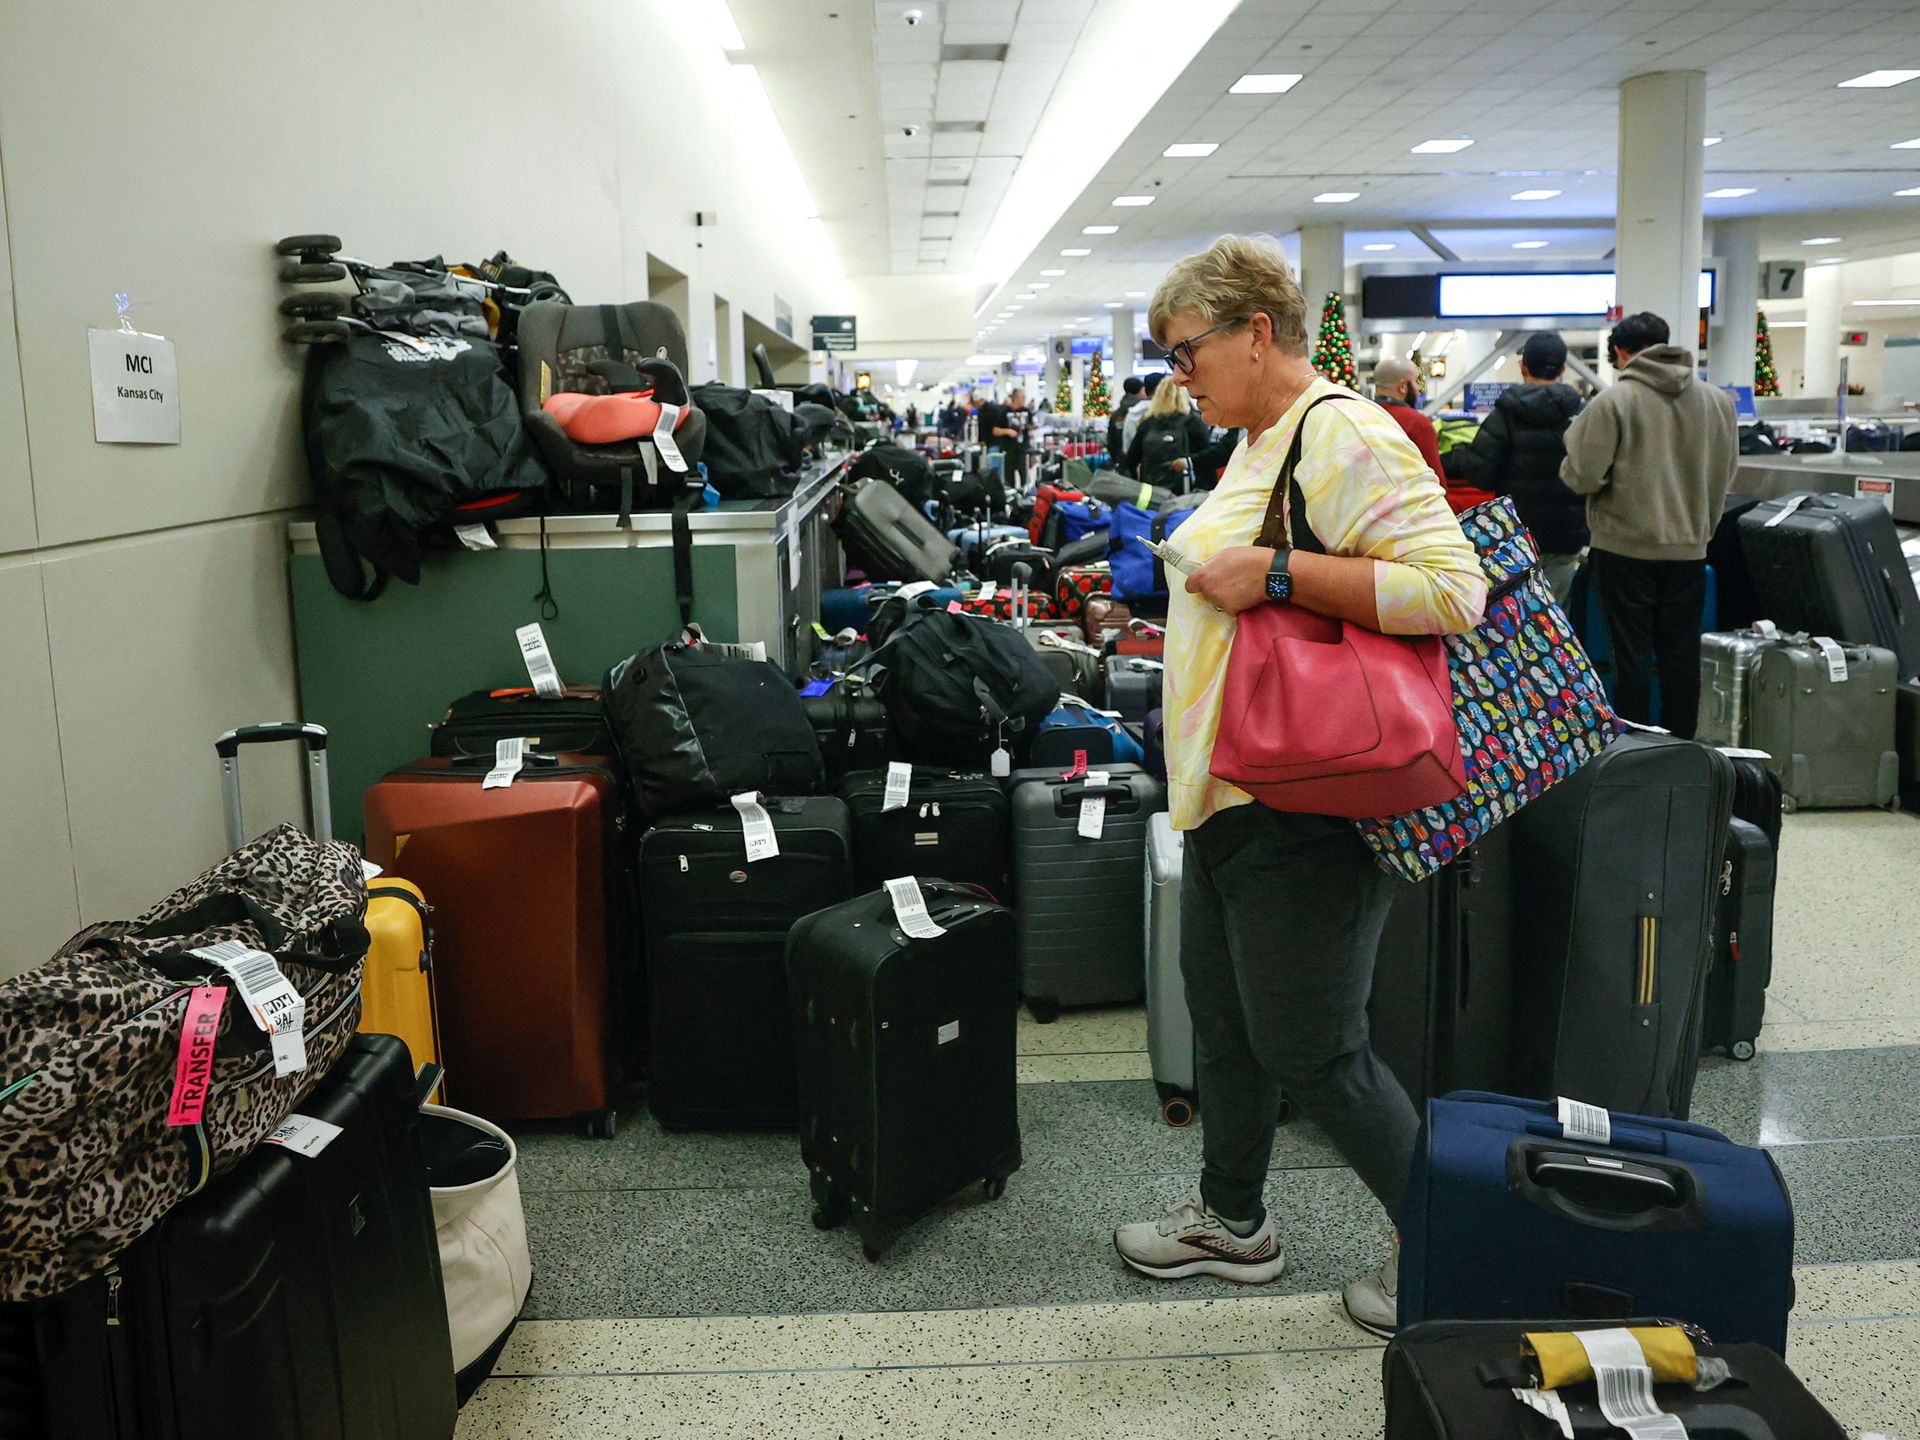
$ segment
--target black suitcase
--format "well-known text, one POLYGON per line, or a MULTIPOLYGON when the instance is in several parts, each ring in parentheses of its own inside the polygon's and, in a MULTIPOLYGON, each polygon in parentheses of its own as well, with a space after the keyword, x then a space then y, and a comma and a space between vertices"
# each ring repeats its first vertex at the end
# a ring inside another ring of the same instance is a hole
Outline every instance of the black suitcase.
POLYGON ((1722 515, 1708 544, 1705 562, 1714 572, 1716 628, 1730 632, 1750 628, 1757 619, 1769 618, 1760 605, 1742 546, 1739 521, 1741 517, 1760 503, 1754 496, 1730 492, 1725 498, 1722 515))
MULTIPOLYGON (((1651 1327, 1670 1322, 1642 1319, 1585 1321, 1439 1320, 1410 1326, 1388 1345, 1383 1362, 1387 1440, 1557 1440, 1564 1432, 1555 1421, 1530 1409, 1513 1392, 1540 1388, 1538 1364, 1522 1356, 1522 1337, 1529 1332, 1651 1327)), ((1701 1392, 1684 1383, 1656 1383, 1653 1394, 1659 1408, 1679 1418, 1692 1440, 1845 1440, 1847 1433, 1772 1350, 1753 1342, 1716 1345, 1695 1340, 1698 1353, 1725 1361, 1731 1376, 1726 1384, 1701 1392)), ((1566 1405, 1574 1436, 1601 1440, 1626 1434, 1608 1423, 1597 1400, 1593 1381, 1559 1385, 1555 1392, 1566 1405)))
POLYGON ((1731 762, 1716 749, 1661 734, 1633 730, 1512 818, 1513 887, 1518 898, 1512 953, 1523 958, 1514 971, 1516 1094, 1537 1097, 1565 1096, 1604 1108, 1663 1118, 1687 1117, 1700 1047, 1700 1024, 1734 785, 1731 762))
POLYGON ((1896 747, 1900 758, 1899 779, 1899 794, 1902 805, 1911 811, 1920 811, 1920 681, 1902 681, 1896 689, 1896 747))
POLYGON ((889 730, 885 705, 864 687, 841 679, 823 694, 802 696, 802 703, 819 743, 829 787, 838 785, 848 774, 885 765, 890 757, 889 730))
POLYGON ((801 1088, 801 1148, 810 1173, 816 1225, 827 1230, 853 1217, 869 1259, 875 1259, 896 1232, 976 1180, 994 1200, 1021 1162, 1016 1096, 1016 988, 1012 913, 967 889, 930 880, 918 883, 931 919, 947 933, 923 940, 903 932, 887 891, 878 891, 808 915, 793 927, 786 952, 801 1088))
POLYGON ((1118 711, 1122 720, 1141 723, 1151 711, 1161 707, 1164 661, 1150 657, 1108 654, 1104 659, 1106 709, 1118 711))
POLYGON ((1727 752, 1732 762, 1735 781, 1733 815, 1758 827, 1776 849, 1781 835, 1784 809, 1784 788, 1779 775, 1755 752, 1727 752))
POLYGON ((473 691, 451 702, 442 721, 431 729, 429 753, 432 757, 494 757, 499 739, 521 737, 527 739, 527 750, 613 756, 615 749, 602 698, 601 686, 569 686, 560 698, 541 697, 528 687, 473 691))
POLYGON ((842 488, 842 505, 831 523, 850 561, 870 580, 883 580, 944 582, 957 566, 957 549, 931 521, 885 481, 870 480, 842 488))
POLYGON ((780 854, 758 862, 747 861, 742 819, 732 807, 673 817, 650 828, 640 841, 639 869, 647 950, 650 1040, 649 1106, 659 1123, 670 1128, 790 1128, 797 1118, 797 1096, 784 967, 786 935, 798 917, 850 895, 850 824, 844 803, 832 797, 766 799, 780 854))
POLYGON ((1730 821, 1713 942, 1713 954, 1702 1023, 1702 1049, 1722 1049, 1738 1060, 1751 1060, 1763 1022, 1767 987, 1771 978, 1773 917, 1777 872, 1776 847, 1759 826, 1737 817, 1730 821))
POLYGON ((1378 947, 1368 1011, 1373 1049, 1392 1070, 1418 1109, 1428 1098, 1459 1089, 1505 1091, 1509 1088, 1514 906, 1510 825, 1493 829, 1432 878, 1398 887, 1378 947))
POLYGON ((850 814, 854 892, 880 889, 888 879, 910 874, 983 888, 1000 904, 1010 901, 1007 796, 1001 784, 985 774, 956 772, 920 765, 912 769, 906 806, 885 811, 888 771, 868 770, 848 774, 836 790, 850 814))
POLYGON ((1738 519, 1742 545, 1760 608, 1781 628, 1894 651, 1902 679, 1920 674, 1920 603, 1891 514, 1877 500, 1801 492, 1757 504, 1738 519))
POLYGON ((984 576, 1005 589, 1014 584, 1014 567, 1021 564, 1028 567, 1028 583, 1042 593, 1051 594, 1054 586, 1055 562, 1053 552, 1029 543, 1011 539, 989 546, 983 560, 984 576))
POLYGON ((407 1048, 393 1036, 359 1035, 298 1112, 341 1128, 316 1155, 264 1144, 202 1192, 184 1201, 103 1275, 45 1301, 0 1307, 0 1435, 18 1440, 443 1440, 454 1432, 456 1405, 449 1332, 427 1177, 417 1138, 418 1103, 407 1048))
POLYGON ((1055 770, 1022 770, 1012 775, 1012 825, 1021 991, 1037 1021, 1056 1019, 1062 1006, 1127 1003, 1142 997, 1145 983, 1146 840, 1149 815, 1164 809, 1164 786, 1135 765, 1112 765, 1105 785, 1065 779, 1055 770), (1107 798, 1102 834, 1096 840, 1077 834, 1081 801, 1096 796, 1107 798))

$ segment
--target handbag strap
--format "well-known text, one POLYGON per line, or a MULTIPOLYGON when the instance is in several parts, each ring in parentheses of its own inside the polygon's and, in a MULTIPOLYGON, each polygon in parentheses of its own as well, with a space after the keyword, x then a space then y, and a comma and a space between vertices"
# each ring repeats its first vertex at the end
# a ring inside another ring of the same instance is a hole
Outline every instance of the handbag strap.
POLYGON ((1264 522, 1255 544, 1275 548, 1287 545, 1308 553, 1326 554, 1326 548, 1312 529, 1307 516, 1305 498, 1296 476, 1297 467, 1300 459, 1307 416, 1321 403, 1354 397, 1332 392, 1319 397, 1308 404, 1296 426, 1270 498, 1264 522), (1298 520, 1297 529, 1288 522, 1288 502, 1291 496, 1291 515, 1298 520))

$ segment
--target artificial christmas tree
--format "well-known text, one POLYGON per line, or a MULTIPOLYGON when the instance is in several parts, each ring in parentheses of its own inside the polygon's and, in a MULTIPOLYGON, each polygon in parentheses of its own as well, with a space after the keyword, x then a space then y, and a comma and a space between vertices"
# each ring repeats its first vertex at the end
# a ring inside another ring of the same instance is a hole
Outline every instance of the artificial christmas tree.
POLYGON ((1755 368, 1753 390, 1755 397, 1776 397, 1780 394, 1778 377, 1766 318, 1763 311, 1758 313, 1755 350, 1755 368))
POLYGON ((1330 291, 1323 308, 1318 338, 1312 357, 1312 367, 1337 384, 1357 389, 1357 373, 1354 363, 1341 294, 1330 291))
POLYGON ((1071 358, 1063 358, 1060 363, 1056 390, 1053 399, 1053 410, 1056 415, 1068 415, 1072 408, 1071 374, 1073 362, 1071 358))
POLYGON ((1091 419, 1104 418, 1110 413, 1110 398, 1108 386, 1104 375, 1102 355, 1097 351, 1091 356, 1083 407, 1085 417, 1091 419))

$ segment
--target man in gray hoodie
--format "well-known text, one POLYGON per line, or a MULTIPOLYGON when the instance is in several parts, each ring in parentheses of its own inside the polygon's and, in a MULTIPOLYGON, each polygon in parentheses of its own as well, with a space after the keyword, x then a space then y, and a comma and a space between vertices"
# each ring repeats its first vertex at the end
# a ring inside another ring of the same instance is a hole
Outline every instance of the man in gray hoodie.
POLYGON ((1608 337, 1619 381, 1593 399, 1568 428, 1561 479, 1572 491, 1585 495, 1592 550, 1589 564, 1613 651, 1615 708, 1625 719, 1652 724, 1649 655, 1657 659, 1662 695, 1661 724, 1678 736, 1693 737, 1699 704, 1699 628, 1705 596, 1705 554, 1738 466, 1737 421, 1730 396, 1697 380, 1693 352, 1668 344, 1668 325, 1660 316, 1642 312, 1619 321, 1608 337))

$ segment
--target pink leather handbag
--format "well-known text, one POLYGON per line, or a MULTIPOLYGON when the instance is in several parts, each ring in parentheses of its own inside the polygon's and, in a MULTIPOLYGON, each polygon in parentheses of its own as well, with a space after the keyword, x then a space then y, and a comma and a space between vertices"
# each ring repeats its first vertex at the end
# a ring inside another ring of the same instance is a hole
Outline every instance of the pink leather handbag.
MULTIPOLYGON (((1443 643, 1438 636, 1391 636, 1287 604, 1267 603, 1241 612, 1228 663, 1220 725, 1211 760, 1210 772, 1274 809, 1359 819, 1401 813, 1457 798, 1468 789, 1452 706, 1452 687, 1443 643)), ((1311 529, 1296 472, 1306 417, 1304 413, 1281 468, 1258 544, 1279 545, 1287 531, 1287 497, 1300 524, 1292 543, 1308 553, 1327 553, 1311 529)))

